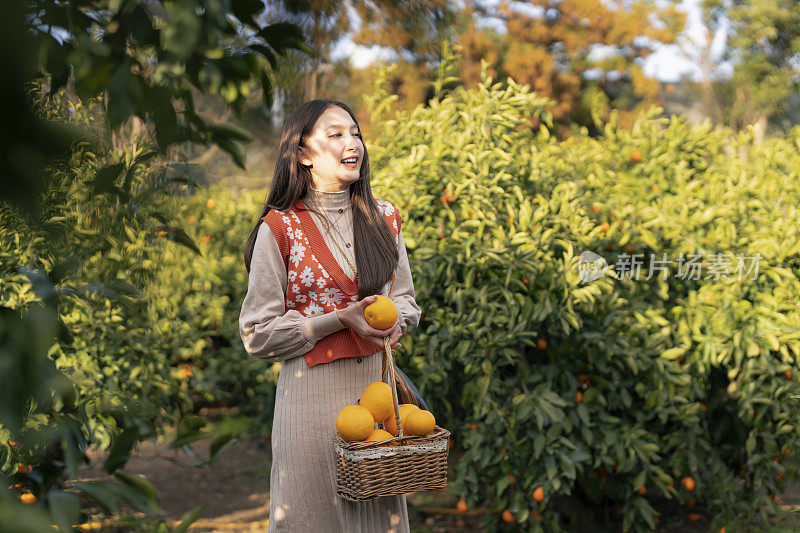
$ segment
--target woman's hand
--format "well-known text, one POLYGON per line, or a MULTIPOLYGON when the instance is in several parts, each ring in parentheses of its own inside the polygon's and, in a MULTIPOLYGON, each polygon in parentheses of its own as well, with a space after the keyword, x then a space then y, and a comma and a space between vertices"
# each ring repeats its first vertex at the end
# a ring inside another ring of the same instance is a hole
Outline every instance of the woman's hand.
POLYGON ((398 340, 402 334, 399 321, 395 321, 392 327, 384 330, 379 330, 372 327, 368 324, 364 316, 364 308, 370 304, 377 300, 377 295, 372 295, 350 305, 345 309, 336 309, 336 315, 342 324, 356 332, 357 334, 369 342, 380 348, 384 347, 384 338, 389 337, 390 347, 395 347, 399 346, 398 340))

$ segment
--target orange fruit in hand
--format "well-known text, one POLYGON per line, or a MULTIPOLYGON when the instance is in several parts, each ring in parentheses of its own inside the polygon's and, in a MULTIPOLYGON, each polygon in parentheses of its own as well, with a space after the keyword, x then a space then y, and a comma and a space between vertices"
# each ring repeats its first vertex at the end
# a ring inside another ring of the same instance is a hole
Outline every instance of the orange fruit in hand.
POLYGON ((532 494, 533 499, 538 502, 540 502, 544 501, 544 491, 542 486, 537 486, 534 490, 532 494))
POLYGON ((435 417, 428 411, 420 409, 418 410, 414 410, 408 414, 405 420, 403 420, 404 426, 404 433, 410 435, 424 436, 429 434, 435 430, 435 417))
POLYGON ((364 308, 364 315, 367 322, 371 327, 380 330, 385 330, 394 325, 398 318, 398 311, 393 301, 389 298, 382 295, 378 295, 376 300, 364 308))
POLYGON ((511 523, 515 522, 515 519, 513 515, 510 510, 507 509, 503 511, 502 516, 503 521, 508 522, 506 523, 511 523))
POLYGON ((375 421, 370 411, 365 407, 358 405, 351 405, 343 408, 339 413, 336 420, 336 428, 340 436, 346 441, 363 441, 368 437, 374 428, 375 421))
MULTIPOLYGON (((398 407, 398 412, 404 428, 404 435, 409 435, 405 425, 407 415, 411 412, 420 408, 413 404, 400 404, 398 407)), ((394 436, 398 436, 398 430, 394 412, 384 421, 385 429, 394 436)))
POLYGON ((394 405, 392 391, 389 385, 383 381, 378 381, 371 384, 366 387, 360 398, 359 405, 368 409, 372 415, 375 422, 381 422, 394 415, 394 405))
POLYGON ((688 476, 683 478, 681 482, 685 487, 688 491, 692 491, 695 489, 696 485, 695 480, 690 476, 688 476))

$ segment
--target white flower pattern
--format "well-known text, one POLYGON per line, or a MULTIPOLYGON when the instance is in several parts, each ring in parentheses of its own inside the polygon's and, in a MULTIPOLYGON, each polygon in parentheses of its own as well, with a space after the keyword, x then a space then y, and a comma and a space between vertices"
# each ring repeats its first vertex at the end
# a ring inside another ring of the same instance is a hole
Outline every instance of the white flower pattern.
POLYGON ((306 286, 309 287, 313 284, 314 280, 314 275, 310 267, 306 266, 302 273, 300 275, 301 282, 306 286))
MULTIPOLYGON (((301 221, 294 210, 279 212, 286 228, 286 234, 289 239, 290 248, 288 270, 288 278, 290 285, 286 300, 286 309, 296 309, 308 317, 319 316, 344 304, 358 301, 358 295, 347 295, 334 285, 332 276, 323 266, 316 255, 312 253, 309 238, 303 233, 301 221)), ((399 245, 399 230, 394 208, 388 201, 376 200, 379 211, 388 219, 392 217, 389 222, 394 234, 395 240, 399 245)), ((394 276, 380 291, 385 295, 390 293, 394 276)))
POLYGON ((302 311, 306 316, 311 317, 322 315, 325 310, 317 304, 312 302, 302 311))
POLYGON ((290 261, 296 266, 298 266, 301 260, 305 257, 305 253, 306 247, 300 243, 295 241, 292 245, 290 253, 290 261))
POLYGON ((336 306, 340 304, 344 297, 344 294, 339 290, 335 288, 326 288, 321 294, 319 298, 321 303, 324 305, 332 306, 336 306))

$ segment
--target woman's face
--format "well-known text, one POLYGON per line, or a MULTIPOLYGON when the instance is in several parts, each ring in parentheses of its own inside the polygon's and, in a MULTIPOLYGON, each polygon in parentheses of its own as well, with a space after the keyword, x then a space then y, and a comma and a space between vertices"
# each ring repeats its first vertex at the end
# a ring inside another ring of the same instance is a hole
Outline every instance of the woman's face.
POLYGON ((304 141, 306 149, 301 155, 300 163, 310 168, 315 189, 331 192, 344 190, 352 183, 358 180, 364 153, 363 141, 357 126, 347 111, 337 106, 331 106, 320 116, 310 134, 304 141))

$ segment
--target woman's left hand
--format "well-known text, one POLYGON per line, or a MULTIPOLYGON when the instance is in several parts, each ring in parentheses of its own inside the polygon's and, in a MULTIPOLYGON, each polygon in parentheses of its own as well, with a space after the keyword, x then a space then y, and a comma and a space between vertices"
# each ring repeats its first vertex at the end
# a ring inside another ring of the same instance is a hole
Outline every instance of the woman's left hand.
MULTIPOLYGON (((389 340, 389 344, 391 348, 396 348, 401 346, 399 342, 397 342, 403 333, 398 319, 392 327, 392 331, 388 336, 389 340)), ((377 342, 381 344, 383 343, 383 338, 373 337, 377 342)))

